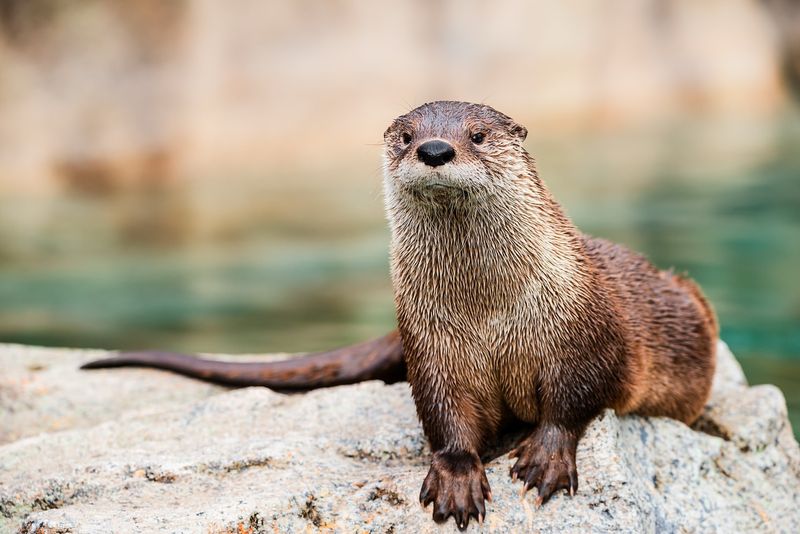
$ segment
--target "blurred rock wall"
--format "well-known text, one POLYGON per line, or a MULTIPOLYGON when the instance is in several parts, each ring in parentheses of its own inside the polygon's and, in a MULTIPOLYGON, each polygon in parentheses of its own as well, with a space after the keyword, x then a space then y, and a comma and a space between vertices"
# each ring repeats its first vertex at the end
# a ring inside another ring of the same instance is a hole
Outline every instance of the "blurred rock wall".
POLYGON ((532 134, 660 119, 680 113, 757 114, 774 112, 786 99, 780 73, 783 62, 781 35, 764 4, 756 0, 567 0, 507 1, 439 0, 388 3, 353 0, 272 2, 254 0, 214 1, 0 0, 0 192, 77 190, 97 194, 129 188, 153 187, 205 176, 275 175, 283 167, 318 172, 353 161, 371 161, 377 168, 380 136, 392 117, 430 99, 461 99, 488 102, 528 125, 532 134))

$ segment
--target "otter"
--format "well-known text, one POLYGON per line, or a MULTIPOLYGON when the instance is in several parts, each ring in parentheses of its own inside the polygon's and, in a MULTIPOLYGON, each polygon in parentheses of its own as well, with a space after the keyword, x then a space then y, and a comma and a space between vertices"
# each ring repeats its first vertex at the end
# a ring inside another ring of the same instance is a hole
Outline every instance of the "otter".
POLYGON ((482 522, 491 491, 482 462, 489 446, 511 425, 525 424, 529 430, 509 455, 516 460, 509 474, 522 482, 522 493, 537 487, 537 507, 558 491, 577 492, 576 447, 590 420, 609 407, 618 413, 670 417, 689 424, 696 420, 709 396, 714 370, 718 324, 713 310, 697 286, 689 278, 655 268, 644 257, 616 244, 580 233, 540 180, 533 160, 523 146, 527 129, 488 105, 438 100, 421 106, 397 118, 384 133, 384 199, 391 235, 391 270, 399 330, 372 342, 283 362, 257 363, 223 363, 164 353, 126 353, 84 366, 90 368, 130 365, 158 367, 235 386, 258 385, 291 390, 339 385, 374 378, 390 382, 408 378, 420 421, 432 451, 432 462, 418 498, 424 507, 433 504, 432 517, 438 523, 453 518, 461 530, 473 519, 482 522))

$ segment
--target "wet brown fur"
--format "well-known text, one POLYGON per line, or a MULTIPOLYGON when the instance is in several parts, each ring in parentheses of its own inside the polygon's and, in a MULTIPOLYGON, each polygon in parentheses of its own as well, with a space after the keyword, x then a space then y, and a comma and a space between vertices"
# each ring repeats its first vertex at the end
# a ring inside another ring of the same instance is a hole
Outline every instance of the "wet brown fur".
POLYGON ((535 426, 512 454, 518 459, 510 474, 523 480, 525 490, 537 486, 539 504, 559 489, 577 490, 575 447, 588 422, 602 410, 611 407, 619 413, 671 417, 689 424, 697 418, 708 396, 714 371, 717 324, 711 307, 693 281, 654 268, 644 257, 607 241, 586 236, 574 227, 538 176, 532 159, 521 145, 528 131, 510 118, 485 105, 433 101, 397 118, 385 133, 385 200, 392 235, 391 262, 399 329, 376 341, 284 362, 254 363, 219 362, 165 353, 126 353, 85 366, 89 368, 137 365, 157 367, 234 386, 263 385, 277 389, 310 389, 376 378, 391 382, 408 377, 420 419, 435 456, 419 497, 424 504, 434 503, 433 518, 441 522, 454 515, 459 528, 485 516, 484 499, 492 497, 480 457, 507 422, 522 421, 535 426), (419 161, 415 152, 421 143, 435 138, 454 146, 456 158, 441 167, 430 168, 419 161), (483 133, 486 140, 473 142, 474 133, 483 133))
POLYGON ((434 519, 444 520, 452 514, 463 528, 471 516, 482 519, 483 497, 472 494, 481 465, 471 480, 456 482, 445 458, 479 457, 509 419, 538 425, 515 453, 519 460, 511 472, 539 490, 540 503, 558 489, 577 489, 574 449, 589 420, 606 407, 618 412, 671 417, 689 424, 697 418, 710 392, 717 330, 713 312, 693 282, 654 268, 646 259, 618 245, 581 234, 568 219, 538 176, 533 161, 521 145, 527 131, 508 117, 486 106, 456 102, 435 102, 416 109, 396 120, 386 133, 385 198, 392 235, 392 275, 399 326, 411 385, 418 412, 436 459, 422 490, 422 503, 434 502, 434 519), (431 139, 443 140, 455 147, 455 159, 434 168, 420 162, 415 150, 431 139), (476 131, 486 136, 480 144, 471 140, 476 131))

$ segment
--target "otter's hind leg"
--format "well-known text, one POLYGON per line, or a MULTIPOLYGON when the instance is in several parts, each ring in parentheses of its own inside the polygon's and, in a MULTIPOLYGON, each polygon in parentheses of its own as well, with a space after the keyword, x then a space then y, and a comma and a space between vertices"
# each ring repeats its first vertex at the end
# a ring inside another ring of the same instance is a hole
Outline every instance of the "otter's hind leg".
POLYGON ((711 307, 698 288, 691 280, 668 273, 661 273, 666 286, 659 292, 658 306, 653 310, 656 320, 652 321, 653 327, 647 334, 646 353, 649 360, 645 382, 647 390, 643 391, 638 406, 631 411, 640 415, 670 417, 688 424, 693 423, 701 413, 710 394, 716 363, 716 348, 718 337, 717 320, 711 307))

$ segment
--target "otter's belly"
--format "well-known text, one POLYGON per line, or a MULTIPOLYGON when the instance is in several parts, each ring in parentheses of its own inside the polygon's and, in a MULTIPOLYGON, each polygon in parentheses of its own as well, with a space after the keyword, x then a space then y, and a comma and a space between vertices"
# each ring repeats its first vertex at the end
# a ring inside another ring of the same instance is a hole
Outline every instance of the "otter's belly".
POLYGON ((516 418, 533 424, 538 418, 537 384, 540 371, 530 325, 514 320, 505 322, 500 328, 495 329, 490 333, 491 337, 488 341, 493 347, 494 358, 493 362, 495 372, 504 407, 516 418))
POLYGON ((498 370, 499 385, 505 407, 516 418, 529 423, 535 423, 538 419, 538 404, 536 392, 536 370, 529 360, 529 356, 518 355, 503 358, 498 370))

